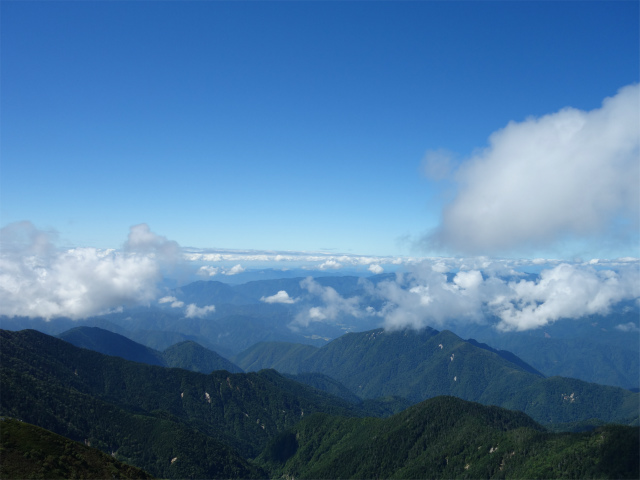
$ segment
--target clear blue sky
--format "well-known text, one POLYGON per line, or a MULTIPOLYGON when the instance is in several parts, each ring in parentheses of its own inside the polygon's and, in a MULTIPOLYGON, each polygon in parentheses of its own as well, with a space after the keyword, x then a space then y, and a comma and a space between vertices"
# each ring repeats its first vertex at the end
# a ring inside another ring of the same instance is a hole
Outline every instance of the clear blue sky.
MULTIPOLYGON (((120 248, 131 226, 145 222, 155 232, 184 246, 338 252, 379 255, 416 254, 410 246, 419 242, 425 254, 449 253, 442 243, 452 228, 439 235, 440 243, 420 240, 442 224, 443 209, 461 187, 460 178, 428 179, 420 172, 425 153, 445 148, 460 166, 488 145, 490 135, 511 123, 555 113, 567 106, 587 112, 601 108, 603 100, 639 80, 639 2, 17 2, 1 2, 1 225, 27 220, 42 229, 56 229, 65 245, 120 248)), ((597 232, 612 226, 597 221, 571 229, 570 242, 591 255, 638 255, 637 238, 623 235, 619 245, 597 232)), ((603 213, 626 225, 637 211, 635 191, 603 213)), ((516 249, 523 256, 558 247, 564 233, 550 227, 550 233, 532 247, 516 249)), ((460 251, 484 254, 476 247, 460 251)), ((607 187, 619 191, 614 180, 607 187)))

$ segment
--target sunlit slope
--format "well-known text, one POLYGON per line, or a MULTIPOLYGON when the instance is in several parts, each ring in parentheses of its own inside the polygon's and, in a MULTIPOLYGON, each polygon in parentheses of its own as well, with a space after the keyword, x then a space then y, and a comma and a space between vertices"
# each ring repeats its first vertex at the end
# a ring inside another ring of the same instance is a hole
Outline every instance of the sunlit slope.
POLYGON ((428 328, 418 332, 408 330, 389 332, 380 329, 367 332, 347 334, 316 350, 285 344, 265 343, 254 347, 236 357, 236 362, 242 367, 273 367, 287 373, 318 372, 333 377, 362 398, 373 398, 391 395, 404 397, 415 403, 439 395, 451 395, 468 400, 520 410, 542 423, 561 423, 581 421, 596 418, 608 422, 615 421, 629 424, 638 418, 638 394, 616 387, 609 387, 561 377, 545 378, 524 362, 508 352, 497 351, 476 342, 465 341, 449 331, 440 332, 428 328))

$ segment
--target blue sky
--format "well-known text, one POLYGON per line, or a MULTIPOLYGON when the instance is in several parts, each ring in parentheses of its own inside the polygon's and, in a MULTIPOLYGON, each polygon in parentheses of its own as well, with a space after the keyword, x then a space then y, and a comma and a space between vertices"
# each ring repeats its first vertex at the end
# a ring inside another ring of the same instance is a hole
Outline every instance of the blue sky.
POLYGON ((639 2, 1 2, 1 225, 27 220, 43 231, 56 230, 61 245, 120 249, 133 225, 147 224, 152 231, 184 247, 337 252, 368 255, 452 255, 605 257, 638 256, 637 135, 617 132, 637 121, 637 83, 639 79, 639 2), (586 153, 562 142, 567 152, 551 162, 538 159, 536 148, 546 160, 554 155, 556 125, 590 125, 584 138, 595 138, 586 153), (472 216, 491 229, 477 242, 472 216), (534 146, 524 152, 507 148, 513 138, 534 146), (514 188, 522 193, 522 204, 511 202, 514 188), (513 166, 513 174, 501 184, 496 179, 513 166), (547 190, 554 193, 548 202, 536 202, 547 190), (518 223, 528 218, 537 236, 518 223), (589 157, 581 163, 564 162, 582 155, 589 157), (501 193, 483 205, 487 192, 501 193), (600 133, 616 132, 600 142, 600 133), (615 98, 605 109, 603 99, 615 98))

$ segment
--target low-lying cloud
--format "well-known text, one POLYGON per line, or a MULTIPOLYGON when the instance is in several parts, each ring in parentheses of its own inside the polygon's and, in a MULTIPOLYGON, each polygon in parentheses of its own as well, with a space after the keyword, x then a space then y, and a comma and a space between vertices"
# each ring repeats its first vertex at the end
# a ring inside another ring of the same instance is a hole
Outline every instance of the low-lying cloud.
MULTIPOLYGON (((365 295, 345 298, 331 288, 322 286, 310 277, 300 283, 311 295, 321 300, 323 304, 302 310, 296 322, 307 326, 311 322, 333 322, 347 316, 356 317, 374 316, 380 319, 381 326, 389 330, 410 328, 421 329, 427 326, 435 328, 449 328, 468 323, 490 324, 501 331, 521 331, 539 328, 559 320, 576 319, 595 314, 607 315, 619 302, 640 299, 640 269, 637 261, 622 263, 616 271, 607 269, 597 270, 593 265, 560 263, 554 267, 545 269, 534 279, 522 278, 524 274, 481 262, 487 268, 481 271, 477 269, 461 270, 448 278, 447 272, 440 261, 426 261, 413 267, 411 271, 375 284, 364 280, 365 295), (382 305, 375 309, 370 304, 382 305)), ((622 325, 619 329, 631 328, 622 325)))
POLYGON ((194 318, 198 317, 201 318, 206 316, 211 313, 215 312, 215 305, 208 305, 203 307, 199 307, 194 304, 188 304, 185 310, 185 318, 194 318))
POLYGON ((161 277, 159 261, 154 254, 163 249, 148 250, 145 255, 135 250, 144 245, 151 248, 152 236, 147 235, 144 240, 137 234, 144 233, 133 227, 129 242, 131 249, 125 252, 92 248, 77 248, 61 251, 55 248, 52 234, 39 230, 29 222, 20 222, 0 229, 0 242, 2 249, 0 256, 0 314, 11 316, 25 316, 51 318, 62 316, 77 319, 108 312, 123 306, 148 303, 156 297, 157 291, 156 286, 161 277))
MULTIPOLYGON (((640 167, 639 156, 640 134, 639 85, 623 87, 615 96, 604 100, 601 108, 587 112, 570 108, 538 118, 530 118, 522 122, 513 122, 490 136, 488 147, 459 166, 453 177, 458 187, 456 197, 443 209, 441 225, 425 239, 425 247, 467 255, 504 255, 510 252, 524 254, 568 241, 585 240, 591 242, 622 244, 637 249, 640 201, 640 167)), ((451 163, 449 154, 432 151, 425 162, 425 170, 435 180, 446 176, 451 163)))
POLYGON ((334 288, 327 286, 323 286, 317 282, 312 277, 308 277, 300 282, 301 287, 307 290, 314 297, 319 297, 324 305, 307 308, 298 313, 294 321, 295 324, 307 326, 312 322, 321 322, 334 321, 339 318, 346 316, 360 317, 364 314, 360 306, 360 301, 359 297, 343 298, 334 288))
POLYGON ((274 304, 272 303, 289 304, 297 303, 298 299, 291 298, 288 293, 284 290, 279 290, 275 295, 265 297, 265 296, 261 297, 260 301, 267 303, 274 304))
POLYGON ((561 319, 575 319, 594 314, 608 314, 613 306, 624 300, 633 300, 640 297, 640 278, 637 265, 617 271, 609 270, 596 270, 592 267, 567 264, 561 264, 555 267, 542 271, 536 280, 507 280, 494 276, 485 277, 477 270, 458 272, 450 283, 445 275, 425 266, 404 277, 378 284, 371 292, 388 303, 377 313, 384 319, 384 326, 389 329, 407 328, 440 327, 469 322, 485 323, 497 319, 496 328, 505 331, 520 331, 538 328, 561 319))

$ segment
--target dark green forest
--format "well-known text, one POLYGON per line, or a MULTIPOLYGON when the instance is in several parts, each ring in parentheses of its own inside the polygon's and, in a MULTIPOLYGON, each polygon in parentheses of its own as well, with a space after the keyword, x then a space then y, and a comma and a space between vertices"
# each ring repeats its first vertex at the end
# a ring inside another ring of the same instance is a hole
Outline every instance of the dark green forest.
MULTIPOLYGON (((16 332, 0 331, 0 354, 1 376, 0 415, 32 424, 108 454, 110 458, 141 469, 159 478, 423 478, 636 478, 638 474, 638 427, 607 425, 579 433, 554 433, 523 413, 474 403, 450 396, 437 396, 407 408, 406 400, 393 396, 363 401, 350 395, 340 383, 325 375, 301 374, 288 378, 273 370, 235 374, 222 370, 204 374, 183 369, 143 364, 77 347, 59 339, 31 330, 16 332), (333 389, 342 396, 335 396, 320 389, 333 389)), ((37 477, 38 473, 23 473, 24 458, 33 458, 38 472, 53 468, 52 477, 68 475, 58 467, 63 457, 31 445, 19 446, 3 427, 1 431, 3 450, 3 478, 37 477)), ((550 388, 540 394, 541 400, 556 393, 550 388)), ((513 370, 546 379, 518 367, 513 370)), ((605 395, 601 402, 616 402, 605 395)))

